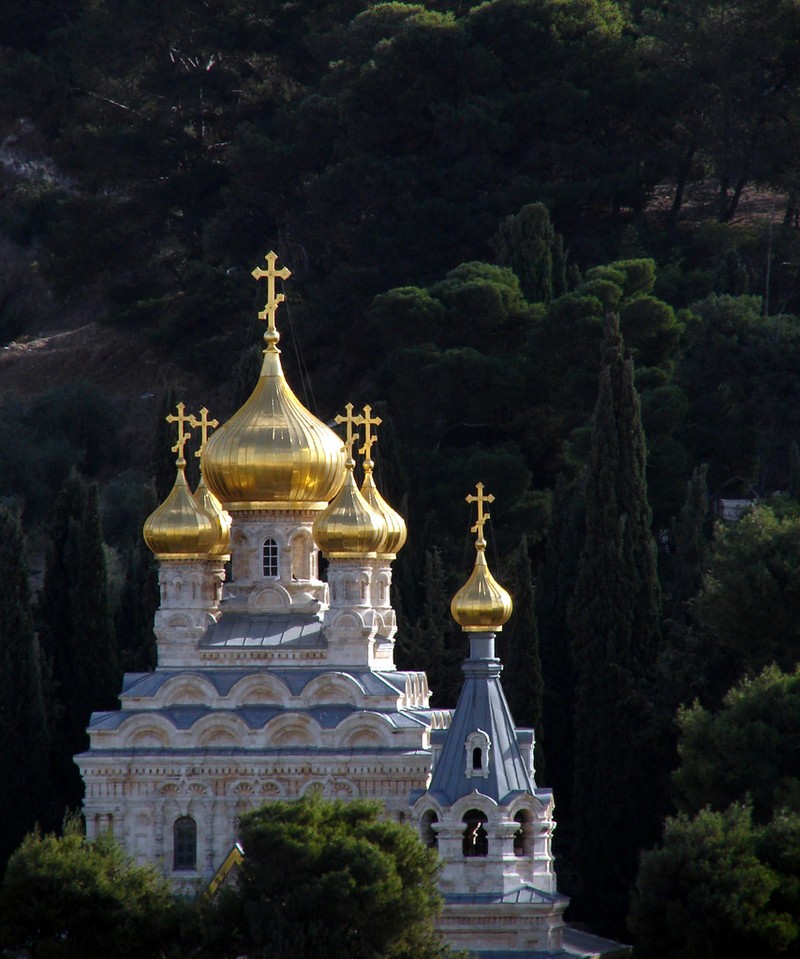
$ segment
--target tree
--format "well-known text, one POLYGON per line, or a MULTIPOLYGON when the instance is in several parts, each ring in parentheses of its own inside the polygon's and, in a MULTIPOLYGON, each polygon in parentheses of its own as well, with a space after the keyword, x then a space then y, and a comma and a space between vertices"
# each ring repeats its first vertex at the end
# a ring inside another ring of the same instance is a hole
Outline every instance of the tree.
POLYGON ((440 903, 436 885, 437 853, 424 847, 411 828, 386 820, 379 804, 363 801, 325 801, 313 794, 294 802, 273 802, 245 816, 240 826, 244 857, 239 895, 243 906, 245 954, 251 957, 342 959, 379 959, 385 957, 432 959, 446 952, 434 933, 432 922, 440 903))
POLYGON ((513 616, 503 631, 503 645, 505 649, 506 676, 503 685, 514 720, 517 725, 534 729, 536 733, 536 769, 540 779, 544 769, 542 746, 542 709, 543 689, 542 668, 539 650, 539 637, 535 609, 535 595, 532 571, 527 542, 524 535, 515 554, 511 588, 514 605, 513 616))
POLYGON ((716 706, 728 690, 743 676, 756 674, 765 666, 773 662, 785 669, 792 669, 799 662, 800 616, 800 515, 783 515, 778 501, 756 507, 734 524, 718 525, 702 586, 692 604, 698 657, 703 663, 701 695, 705 702, 716 706))
POLYGON ((774 666, 766 669, 754 679, 741 682, 725 696, 722 707, 714 713, 696 703, 680 712, 681 739, 679 744, 680 766, 675 775, 680 807, 691 814, 706 806, 720 811, 735 802, 750 801, 756 822, 766 822, 776 813, 785 808, 800 813, 800 756, 794 745, 800 736, 800 668, 786 674, 774 666))
POLYGON ((650 684, 661 641, 660 596, 645 479, 646 451, 631 360, 626 359, 617 318, 612 313, 607 322, 590 457, 586 477, 586 538, 582 551, 569 615, 573 633, 572 654, 576 675, 575 706, 575 775, 573 795, 573 826, 582 885, 580 901, 588 917, 613 925, 624 917, 628 888, 635 876, 639 848, 652 844, 658 834, 663 804, 663 769, 659 768, 657 723, 652 709, 650 684))
POLYGON ((531 303, 546 302, 566 292, 566 258, 563 245, 563 237, 555 232, 546 207, 540 203, 525 205, 518 213, 503 220, 491 244, 495 251, 500 265, 511 267, 519 279, 524 296, 531 303))
MULTIPOLYGON (((637 953, 648 959, 746 959, 751 956, 767 957, 795 955, 800 934, 796 912, 788 912, 781 887, 799 880, 798 872, 773 867, 781 861, 774 854, 778 828, 767 831, 754 828, 748 807, 734 804, 724 812, 705 810, 692 819, 684 815, 668 820, 662 847, 644 854, 629 919, 631 929, 637 937, 637 953)), ((800 818, 796 815, 780 823, 781 838, 791 850, 783 864, 797 854, 800 818)))
MULTIPOLYGON (((43 587, 40 595, 39 610, 43 648, 49 662, 53 686, 51 694, 57 705, 58 717, 52 740, 53 801, 77 807, 82 797, 82 782, 71 757, 89 746, 86 730, 92 710, 115 708, 120 681, 115 638, 107 591, 106 567, 99 513, 97 488, 73 472, 67 480, 56 501, 50 531, 43 587)), ((63 808, 54 812, 57 822, 63 814, 63 808)))
POLYGON ((110 959, 157 959, 168 954, 171 945, 178 940, 180 912, 168 884, 151 866, 136 866, 128 859, 121 846, 107 833, 90 842, 83 837, 75 823, 70 824, 63 837, 30 833, 11 857, 0 890, 0 941, 15 954, 27 951, 35 959, 78 959, 90 955, 101 955, 110 959))
POLYGON ((3 826, 0 836, 0 868, 43 812, 47 769, 48 741, 43 693, 39 647, 34 634, 23 536, 17 517, 4 509, 0 509, 0 567, 4 571, 0 583, 0 780, 3 784, 0 800, 0 816, 3 826))

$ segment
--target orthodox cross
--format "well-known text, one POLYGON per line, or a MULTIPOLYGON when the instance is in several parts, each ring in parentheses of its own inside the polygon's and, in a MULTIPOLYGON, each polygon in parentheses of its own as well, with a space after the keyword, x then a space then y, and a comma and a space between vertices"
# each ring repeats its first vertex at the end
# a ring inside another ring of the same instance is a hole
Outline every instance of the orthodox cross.
POLYGON ((477 495, 468 494, 465 500, 469 503, 477 502, 478 506, 478 516, 476 524, 471 527, 471 532, 478 533, 478 540, 476 545, 481 546, 485 546, 484 529, 485 524, 490 518, 490 514, 484 511, 484 504, 488 504, 494 502, 495 497, 491 494, 484 494, 484 486, 480 481, 476 485, 477 495))
POLYGON ((205 445, 208 439, 208 434, 209 428, 216 428, 219 424, 217 419, 208 420, 208 408, 202 407, 200 411, 200 419, 196 418, 192 413, 189 418, 190 425, 194 429, 199 428, 201 431, 201 442, 199 448, 194 454, 197 458, 201 457, 205 445))
POLYGON ((267 301, 263 310, 259 312, 258 317, 268 322, 267 331, 264 336, 268 343, 273 345, 276 341, 274 337, 269 334, 276 334, 275 315, 279 304, 285 300, 284 294, 277 294, 275 288, 275 281, 276 277, 286 280, 292 275, 286 266, 276 271, 275 266, 278 256, 271 250, 265 257, 267 264, 267 270, 257 267, 250 274, 257 280, 267 277, 267 301))
POLYGON ((373 465, 371 457, 371 448, 377 440, 377 436, 372 431, 371 427, 380 425, 383 420, 379 417, 372 417, 372 409, 370 405, 365 405, 363 413, 359 418, 359 422, 364 425, 364 433, 365 431, 364 443, 358 452, 365 457, 364 464, 365 471, 371 472, 373 465))
POLYGON ((188 425, 192 426, 193 415, 185 416, 185 406, 183 402, 179 402, 176 407, 177 411, 177 415, 169 414, 165 418, 168 423, 177 423, 177 441, 170 449, 178 454, 178 458, 176 464, 181 468, 185 467, 186 463, 184 456, 184 448, 192 433, 184 428, 188 425))
POLYGON ((354 443, 359 439, 359 435, 353 432, 353 427, 364 423, 364 419, 361 415, 353 416, 353 403, 348 403, 345 407, 345 415, 337 415, 334 419, 337 424, 346 424, 346 433, 345 448, 347 453, 348 463, 354 465, 352 452, 354 443))

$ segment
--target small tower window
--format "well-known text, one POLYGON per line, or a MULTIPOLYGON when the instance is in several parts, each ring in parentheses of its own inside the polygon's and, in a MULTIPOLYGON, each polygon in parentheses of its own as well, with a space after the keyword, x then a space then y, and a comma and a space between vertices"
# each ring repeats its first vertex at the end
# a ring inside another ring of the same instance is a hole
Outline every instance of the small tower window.
POLYGON ((173 834, 174 857, 173 866, 174 871, 192 871, 196 870, 197 848, 197 827, 194 819, 187 816, 177 818, 174 825, 173 834))
POLYGON ((513 849, 515 857, 530 857, 533 853, 533 818, 529 810, 520 810, 515 814, 514 819, 518 826, 513 838, 513 849))
POLYGON ((462 843, 463 856, 468 857, 486 857, 488 853, 488 835, 485 828, 487 817, 484 813, 478 810, 472 809, 465 814, 462 821, 465 825, 462 843))
POLYGON ((271 578, 278 578, 279 574, 279 552, 278 543, 273 538, 267 538, 263 544, 262 556, 263 576, 271 578))
POLYGON ((478 728, 467 737, 465 744, 466 759, 465 772, 466 778, 479 777, 485 778, 489 776, 489 762, 491 743, 487 734, 478 728))
POLYGON ((421 838, 424 844, 429 848, 436 848, 438 845, 438 838, 436 832, 433 828, 433 824, 438 822, 438 817, 433 810, 428 810, 423 815, 421 821, 421 838))

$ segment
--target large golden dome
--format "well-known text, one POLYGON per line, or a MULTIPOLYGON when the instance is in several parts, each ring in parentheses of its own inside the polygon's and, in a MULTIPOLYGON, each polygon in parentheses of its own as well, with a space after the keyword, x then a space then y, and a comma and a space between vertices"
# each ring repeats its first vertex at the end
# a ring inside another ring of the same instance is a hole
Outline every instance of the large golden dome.
POLYGON ((478 534, 475 546, 476 554, 473 571, 467 581, 451 600, 451 614, 465 632, 499 632, 511 614, 513 606, 510 595, 493 577, 488 567, 485 556, 486 543, 483 533, 484 524, 489 518, 489 514, 484 512, 483 505, 494 500, 493 495, 484 496, 482 483, 477 483, 477 496, 468 495, 467 502, 478 502, 478 521, 471 529, 478 534))
POLYGON ((254 391, 242 407, 208 439, 202 456, 203 474, 209 488, 227 510, 274 509, 325 509, 342 485, 345 458, 341 439, 302 405, 287 384, 281 366, 277 344, 279 336, 274 324, 275 312, 284 295, 274 293, 274 276, 289 277, 289 270, 274 271, 275 254, 267 255, 269 270, 254 270, 255 277, 267 276, 269 283, 269 296, 266 308, 258 315, 268 321, 262 370, 254 391))

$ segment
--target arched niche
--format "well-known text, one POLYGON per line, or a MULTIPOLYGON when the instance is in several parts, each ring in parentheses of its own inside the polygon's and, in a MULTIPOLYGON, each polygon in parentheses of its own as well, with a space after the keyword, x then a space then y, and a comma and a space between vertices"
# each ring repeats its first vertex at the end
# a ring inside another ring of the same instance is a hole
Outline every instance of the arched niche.
POLYGON ((313 539, 308 531, 302 530, 292 534, 289 542, 291 570, 291 578, 297 581, 306 582, 316 578, 316 574, 314 558, 314 546, 313 539))
POLYGON ((322 738, 320 726, 310 717, 303 715, 295 716, 279 716, 269 722, 264 729, 264 741, 266 746, 283 747, 300 747, 318 745, 322 738))
POLYGON ((244 705, 275 705, 286 706, 293 697, 291 692, 286 684, 276 676, 268 674, 251 674, 236 682, 228 693, 228 700, 233 707, 244 705))
POLYGON ((199 676, 190 676, 182 675, 167 680, 159 691, 157 698, 158 703, 163 706, 176 705, 210 705, 217 695, 215 688, 207 679, 199 676))
POLYGON ((473 808, 466 811, 462 817, 462 822, 464 826, 462 841, 462 850, 465 858, 485 858, 488 854, 488 834, 486 830, 488 819, 486 813, 481 810, 473 808))
POLYGON ((429 848, 436 848, 438 845, 438 837, 433 825, 438 823, 438 815, 434 810, 428 809, 422 815, 420 819, 420 837, 424 845, 429 848))
POLYGON ((209 715, 198 720, 192 727, 191 732, 193 741, 200 747, 234 747, 243 745, 249 737, 249 731, 245 724, 240 720, 231 716, 217 715, 209 715))
POLYGON ((327 673, 313 678, 304 688, 301 694, 301 699, 305 705, 334 704, 346 704, 356 706, 363 701, 364 691, 362 687, 354 677, 344 673, 327 673))

